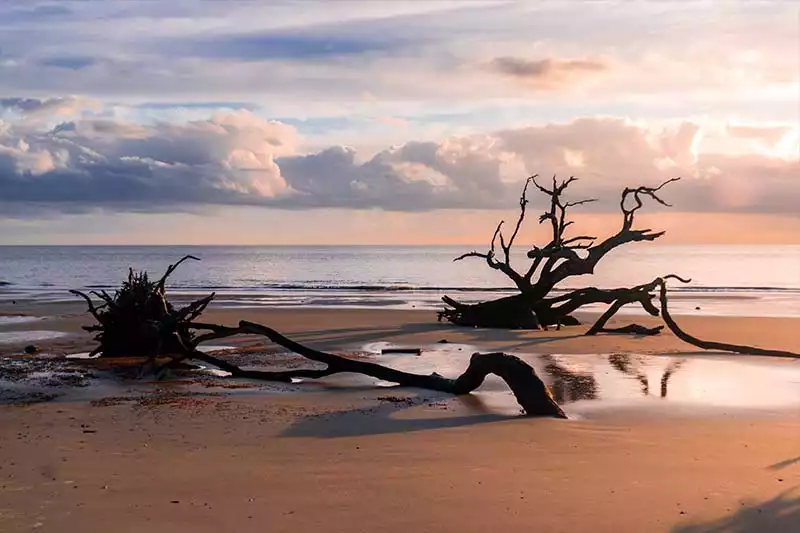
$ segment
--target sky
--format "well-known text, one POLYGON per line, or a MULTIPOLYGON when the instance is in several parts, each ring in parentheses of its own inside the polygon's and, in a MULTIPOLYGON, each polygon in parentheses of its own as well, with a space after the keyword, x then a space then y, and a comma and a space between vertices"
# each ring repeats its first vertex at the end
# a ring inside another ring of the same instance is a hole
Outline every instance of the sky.
MULTIPOLYGON (((679 176, 662 194, 673 207, 647 206, 641 225, 668 230, 664 243, 800 243, 800 4, 790 1, 570 2, 424 1, 229 2, 104 0, 43 2, 6 0, 0 4, 0 244, 417 244, 478 243, 489 239, 499 219, 515 220, 521 187, 528 175, 579 177, 569 188, 569 199, 599 198, 574 212, 580 232, 614 232, 620 227, 619 194, 625 186, 652 185, 679 176)), ((523 237, 532 243, 542 232, 532 214, 523 237)), ((547 198, 531 196, 531 212, 543 209, 547 198)))

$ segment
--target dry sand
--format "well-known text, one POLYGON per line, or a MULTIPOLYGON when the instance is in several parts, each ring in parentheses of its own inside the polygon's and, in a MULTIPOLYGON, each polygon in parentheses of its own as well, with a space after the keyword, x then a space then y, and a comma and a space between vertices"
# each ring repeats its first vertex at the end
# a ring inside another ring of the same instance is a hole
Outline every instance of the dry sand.
MULTIPOLYGON (((800 413, 784 410, 722 413, 687 416, 660 411, 613 410, 601 417, 564 421, 510 417, 484 412, 469 399, 449 399, 419 391, 357 389, 300 394, 160 395, 152 401, 62 402, 0 407, 0 531, 120 531, 270 531, 393 531, 658 532, 800 532, 800 413)), ((436 323, 431 312, 372 310, 236 310, 209 311, 205 319, 232 323, 240 317, 266 323, 306 343, 329 350, 350 350, 375 340, 414 345, 446 340, 476 345, 478 349, 561 354, 607 352, 690 355, 698 352, 667 333, 647 339, 618 336, 582 337, 580 327, 554 332, 517 332, 458 329, 436 323)), ((778 319, 681 317, 683 327, 701 337, 800 351, 800 319, 778 319)), ((76 306, 18 307, 0 312, 34 312, 56 318, 2 328, 75 332, 85 320, 76 306)), ((87 337, 67 337, 40 343, 46 347, 67 352, 89 346, 87 337)))

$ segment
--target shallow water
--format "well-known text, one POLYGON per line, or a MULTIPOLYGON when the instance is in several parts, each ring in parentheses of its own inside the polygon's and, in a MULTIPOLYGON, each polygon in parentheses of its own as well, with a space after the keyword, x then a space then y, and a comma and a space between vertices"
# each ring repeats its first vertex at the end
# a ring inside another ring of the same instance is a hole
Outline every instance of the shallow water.
MULTIPOLYGON (((571 416, 591 416, 601 412, 623 409, 641 409, 664 408, 679 413, 756 410, 777 411, 792 410, 800 412, 800 361, 788 361, 762 357, 734 356, 683 356, 615 354, 543 355, 516 353, 533 367, 540 377, 547 383, 556 399, 571 416)), ((434 372, 455 377, 468 367, 469 355, 478 350, 473 346, 453 343, 429 345, 423 349, 422 355, 394 355, 376 356, 376 360, 399 370, 424 374, 434 372)), ((504 382, 495 376, 490 376, 474 394, 481 400, 481 410, 505 414, 519 413, 519 407, 504 382)), ((333 376, 328 381, 339 384, 390 385, 361 376, 333 376)), ((367 345, 365 350, 374 352, 388 345, 367 345)))
POLYGON ((21 331, 0 331, 0 344, 11 344, 31 342, 54 339, 68 336, 71 334, 63 332, 46 330, 25 330, 21 331))
MULTIPOLYGON (((611 354, 548 355, 518 353, 549 386, 555 398, 571 418, 593 418, 620 412, 638 411, 646 414, 658 409, 659 415, 685 416, 754 413, 800 413, 800 362, 763 357, 698 355, 690 356, 611 354)), ((23 393, 30 395, 38 392, 75 399, 95 399, 120 393, 123 388, 140 396, 146 394, 156 382, 126 379, 124 383, 116 379, 105 379, 88 367, 82 368, 76 360, 85 354, 74 354, 78 357, 61 359, 45 356, 0 359, 0 388, 13 399, 23 393), (76 383, 82 390, 75 390, 76 383)), ((356 374, 339 374, 320 380, 297 380, 291 385, 242 380, 226 380, 227 373, 204 367, 171 377, 170 384, 187 394, 237 383, 251 388, 240 390, 225 390, 224 394, 263 394, 353 390, 392 389, 395 384, 356 374)), ((421 355, 402 354, 380 355, 381 349, 399 346, 387 343, 372 343, 363 347, 376 361, 399 370, 424 374, 434 372, 455 378, 467 368, 471 354, 478 351, 475 346, 454 343, 425 345, 421 355)), ((480 388, 471 395, 450 400, 458 403, 469 412, 484 414, 517 415, 520 407, 504 382, 495 376, 489 376, 480 388)), ((421 391, 419 396, 443 399, 436 393, 421 391)), ((225 346, 208 346, 213 349, 232 348, 225 346)), ((258 363, 246 367, 258 370, 258 363)))
POLYGON ((44 319, 44 317, 33 316, 13 315, 0 315, 0 326, 11 325, 30 322, 38 321, 44 319))
MULTIPOLYGON (((208 246, 204 247, 78 246, 0 246, 0 302, 27 300, 46 302, 79 301, 67 289, 115 289, 131 267, 159 273, 186 252, 202 258, 202 262, 185 263, 169 280, 169 292, 181 301, 216 291, 215 306, 236 306, 440 309, 442 296, 446 294, 466 302, 480 301, 514 293, 513 284, 481 261, 451 261, 454 257, 468 251, 471 246, 208 246)), ((658 244, 626 247, 606 256, 592 277, 581 276, 565 280, 560 290, 589 285, 608 288, 646 283, 668 271, 693 279, 688 285, 670 284, 671 307, 676 314, 748 316, 800 316, 800 246, 676 246, 658 244)), ((515 251, 517 264, 527 264, 524 246, 515 251)), ((623 313, 642 312, 635 306, 625 306, 623 313)), ((598 311, 602 306, 594 306, 586 310, 598 311)))

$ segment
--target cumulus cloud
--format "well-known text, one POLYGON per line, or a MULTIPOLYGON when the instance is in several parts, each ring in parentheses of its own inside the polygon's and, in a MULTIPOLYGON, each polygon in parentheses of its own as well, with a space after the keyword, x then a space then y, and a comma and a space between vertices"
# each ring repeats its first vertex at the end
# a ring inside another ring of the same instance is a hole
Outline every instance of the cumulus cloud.
MULTIPOLYGON (((587 117, 560 124, 546 124, 426 142, 414 141, 381 150, 365 160, 353 149, 335 145, 317 152, 301 152, 302 141, 292 126, 268 120, 246 110, 215 115, 206 120, 146 125, 93 118, 74 119, 48 128, 22 121, 0 127, 0 200, 7 211, 23 212, 32 203, 58 212, 93 208, 174 210, 201 205, 252 205, 295 209, 328 208, 378 209, 401 211, 423 211, 439 209, 492 209, 513 207, 523 179, 530 173, 575 175, 583 179, 575 194, 608 199, 593 209, 614 209, 620 188, 636 184, 655 184, 675 175, 685 178, 670 189, 668 196, 680 210, 778 212, 795 214, 800 191, 798 158, 774 157, 767 152, 728 153, 704 150, 704 139, 712 133, 709 128, 689 121, 659 129, 614 117, 587 117)), ((715 143, 728 134, 724 127, 716 134, 715 143)), ((755 133, 733 130, 731 138, 755 133)))
POLYGON ((243 203, 282 194, 288 189, 274 158, 294 151, 296 136, 293 128, 279 123, 266 121, 245 111, 182 124, 163 123, 147 126, 102 120, 80 120, 62 123, 48 131, 8 129, 0 136, 0 198, 8 203, 33 202, 58 207, 118 205, 134 208, 168 206, 184 203, 243 203))

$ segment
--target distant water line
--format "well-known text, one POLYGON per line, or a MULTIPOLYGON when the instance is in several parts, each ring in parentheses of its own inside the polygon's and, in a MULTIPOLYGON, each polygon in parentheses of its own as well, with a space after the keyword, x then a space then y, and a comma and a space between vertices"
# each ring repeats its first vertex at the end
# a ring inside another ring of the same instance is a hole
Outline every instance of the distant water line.
MULTIPOLYGON (((127 274, 128 266, 158 274, 183 254, 192 253, 203 261, 186 263, 171 279, 170 292, 181 300, 216 290, 218 306, 245 306, 368 307, 433 309, 441 306, 440 298, 446 293, 468 303, 515 293, 509 280, 479 260, 451 261, 470 246, 257 246, 1 246, 0 251, 0 300, 70 301, 69 288, 113 290, 127 274)), ((800 246, 694 246, 642 245, 616 251, 602 260, 595 275, 569 278, 560 290, 589 285, 604 288, 638 285, 671 271, 693 279, 691 284, 671 286, 672 305, 679 313, 760 316, 800 316, 800 246)), ((519 265, 527 261, 522 249, 515 259, 519 265)))

